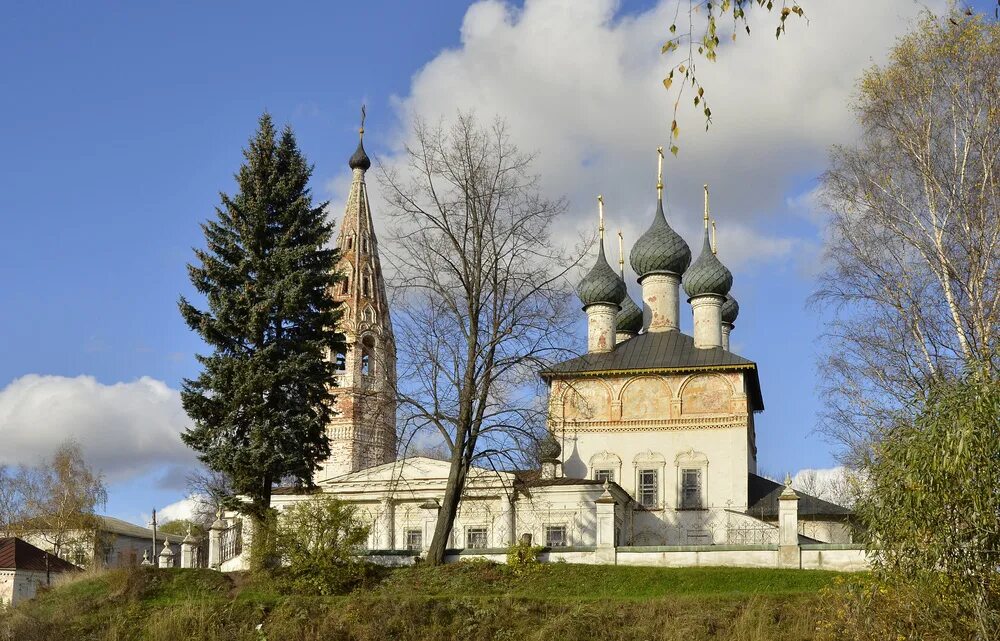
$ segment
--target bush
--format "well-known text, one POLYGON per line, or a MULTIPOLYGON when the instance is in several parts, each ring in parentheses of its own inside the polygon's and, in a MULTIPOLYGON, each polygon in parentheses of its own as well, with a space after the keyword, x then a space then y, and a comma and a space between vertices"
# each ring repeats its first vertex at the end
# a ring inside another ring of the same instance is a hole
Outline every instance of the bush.
POLYGON ((354 507, 331 497, 317 496, 291 506, 278 519, 275 537, 275 549, 285 567, 275 571, 275 576, 283 586, 297 593, 326 595, 341 594, 378 577, 380 573, 378 566, 358 560, 358 555, 367 539, 368 529, 357 519, 354 507))
POLYGON ((515 574, 521 574, 533 571, 542 566, 539 556, 543 548, 539 546, 533 546, 522 539, 516 544, 509 547, 507 553, 507 567, 515 574))

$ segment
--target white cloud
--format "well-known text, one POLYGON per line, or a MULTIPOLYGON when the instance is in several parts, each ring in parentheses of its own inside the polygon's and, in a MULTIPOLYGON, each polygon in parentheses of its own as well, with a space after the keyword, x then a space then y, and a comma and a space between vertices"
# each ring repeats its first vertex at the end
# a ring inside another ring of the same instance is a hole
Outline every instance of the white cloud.
POLYGON ((205 502, 202 497, 192 495, 165 506, 157 511, 158 519, 159 523, 166 523, 179 520, 192 520, 196 514, 196 510, 205 502))
POLYGON ((186 467, 195 464, 195 454, 180 441, 180 434, 190 423, 181 406, 179 392, 160 381, 145 376, 133 382, 105 385, 89 376, 67 377, 30 374, 16 379, 0 391, 0 440, 4 445, 0 450, 0 463, 35 465, 48 458, 64 440, 71 438, 79 442, 88 463, 105 474, 109 482, 120 482, 165 466, 186 467))
MULTIPOLYGON (((621 226, 630 242, 649 224, 655 199, 656 146, 667 145, 673 98, 661 86, 670 60, 659 53, 678 0, 666 0, 641 15, 618 16, 614 0, 527 0, 521 10, 496 0, 484 0, 469 7, 462 24, 460 46, 442 51, 414 75, 408 94, 395 98, 400 123, 392 148, 401 150, 412 119, 419 116, 432 121, 454 115, 457 109, 474 109, 483 120, 502 115, 522 150, 540 152, 535 166, 549 195, 567 195, 571 204, 564 229, 569 240, 595 225, 595 195, 604 192, 611 229, 621 226)), ((855 129, 848 103, 856 79, 865 67, 882 60, 891 44, 923 6, 910 0, 813 2, 802 1, 809 21, 791 20, 786 34, 777 42, 768 32, 775 15, 753 15, 755 34, 732 43, 724 39, 717 63, 700 62, 699 73, 712 108, 714 123, 706 134, 700 114, 684 106, 680 113, 680 157, 668 157, 665 168, 669 217, 697 253, 699 244, 702 183, 711 183, 714 215, 719 219, 720 254, 732 268, 793 255, 799 238, 760 231, 765 219, 791 213, 786 193, 820 174, 830 144, 849 141, 855 129)), ((343 194, 347 185, 341 176, 327 183, 343 194)))

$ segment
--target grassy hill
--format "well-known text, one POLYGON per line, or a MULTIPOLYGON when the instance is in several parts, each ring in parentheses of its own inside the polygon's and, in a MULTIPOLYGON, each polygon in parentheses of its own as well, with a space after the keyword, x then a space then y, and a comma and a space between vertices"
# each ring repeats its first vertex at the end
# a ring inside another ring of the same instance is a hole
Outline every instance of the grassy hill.
POLYGON ((125 641, 217 641, 447 640, 596 639, 699 641, 705 639, 788 641, 814 639, 820 615, 820 590, 838 574, 826 572, 716 568, 647 568, 549 564, 519 576, 503 566, 481 563, 462 563, 439 568, 408 568, 389 571, 384 577, 345 596, 321 597, 282 594, 270 580, 199 570, 119 570, 81 577, 0 615, 0 641, 125 641))

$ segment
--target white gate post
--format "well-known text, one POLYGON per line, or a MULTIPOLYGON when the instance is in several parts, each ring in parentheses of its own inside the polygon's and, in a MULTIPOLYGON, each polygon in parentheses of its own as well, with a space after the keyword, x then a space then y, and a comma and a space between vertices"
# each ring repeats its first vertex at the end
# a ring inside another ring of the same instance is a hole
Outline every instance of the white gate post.
POLYGON ((609 489, 609 484, 605 481, 604 492, 596 501, 596 536, 595 561, 600 564, 616 564, 617 560, 616 522, 617 504, 609 489))
POLYGON ((799 497, 791 487, 791 478, 786 475, 785 488, 779 496, 779 563, 781 567, 798 569, 801 565, 801 558, 798 540, 798 517, 797 519, 799 497))
POLYGON ((226 529, 226 525, 222 518, 222 510, 217 511, 217 520, 210 526, 209 535, 209 549, 208 560, 209 568, 219 570, 221 565, 222 532, 226 529))

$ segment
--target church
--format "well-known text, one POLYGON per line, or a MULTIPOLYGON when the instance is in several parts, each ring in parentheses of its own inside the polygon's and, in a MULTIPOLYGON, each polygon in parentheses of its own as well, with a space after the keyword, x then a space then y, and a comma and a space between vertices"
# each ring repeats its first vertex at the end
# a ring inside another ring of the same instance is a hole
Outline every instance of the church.
MULTIPOLYGON (((851 552, 843 570, 863 562, 863 552, 850 544, 849 510, 757 475, 756 417, 765 409, 757 364, 729 350, 740 308, 730 292, 734 278, 716 253, 705 186, 704 230, 698 257, 667 221, 663 207, 662 148, 656 199, 648 229, 634 243, 628 257, 641 289, 641 302, 631 300, 624 279, 624 249, 619 237, 619 270, 609 264, 605 252, 603 205, 600 201, 600 240, 593 266, 576 288, 588 326, 586 353, 538 372, 548 386, 548 434, 539 447, 540 470, 472 469, 448 545, 454 553, 501 557, 506 548, 526 537, 547 550, 547 558, 602 563, 780 565, 776 550, 795 547, 799 567, 834 567, 836 550, 851 552), (693 316, 693 337, 680 332, 682 287, 693 316)), ((363 136, 349 162, 353 178, 337 242, 344 279, 334 295, 344 308, 341 331, 346 337, 346 350, 330 355, 338 367, 336 415, 329 427, 332 454, 314 478, 320 491, 353 504, 369 528, 369 554, 412 559, 430 546, 449 470, 449 462, 420 456, 397 458, 395 341, 365 176, 372 163, 364 150, 363 136)), ((295 488, 276 488, 271 504, 279 510, 308 497, 295 488)), ((219 558, 223 569, 236 569, 242 560, 219 558)))

